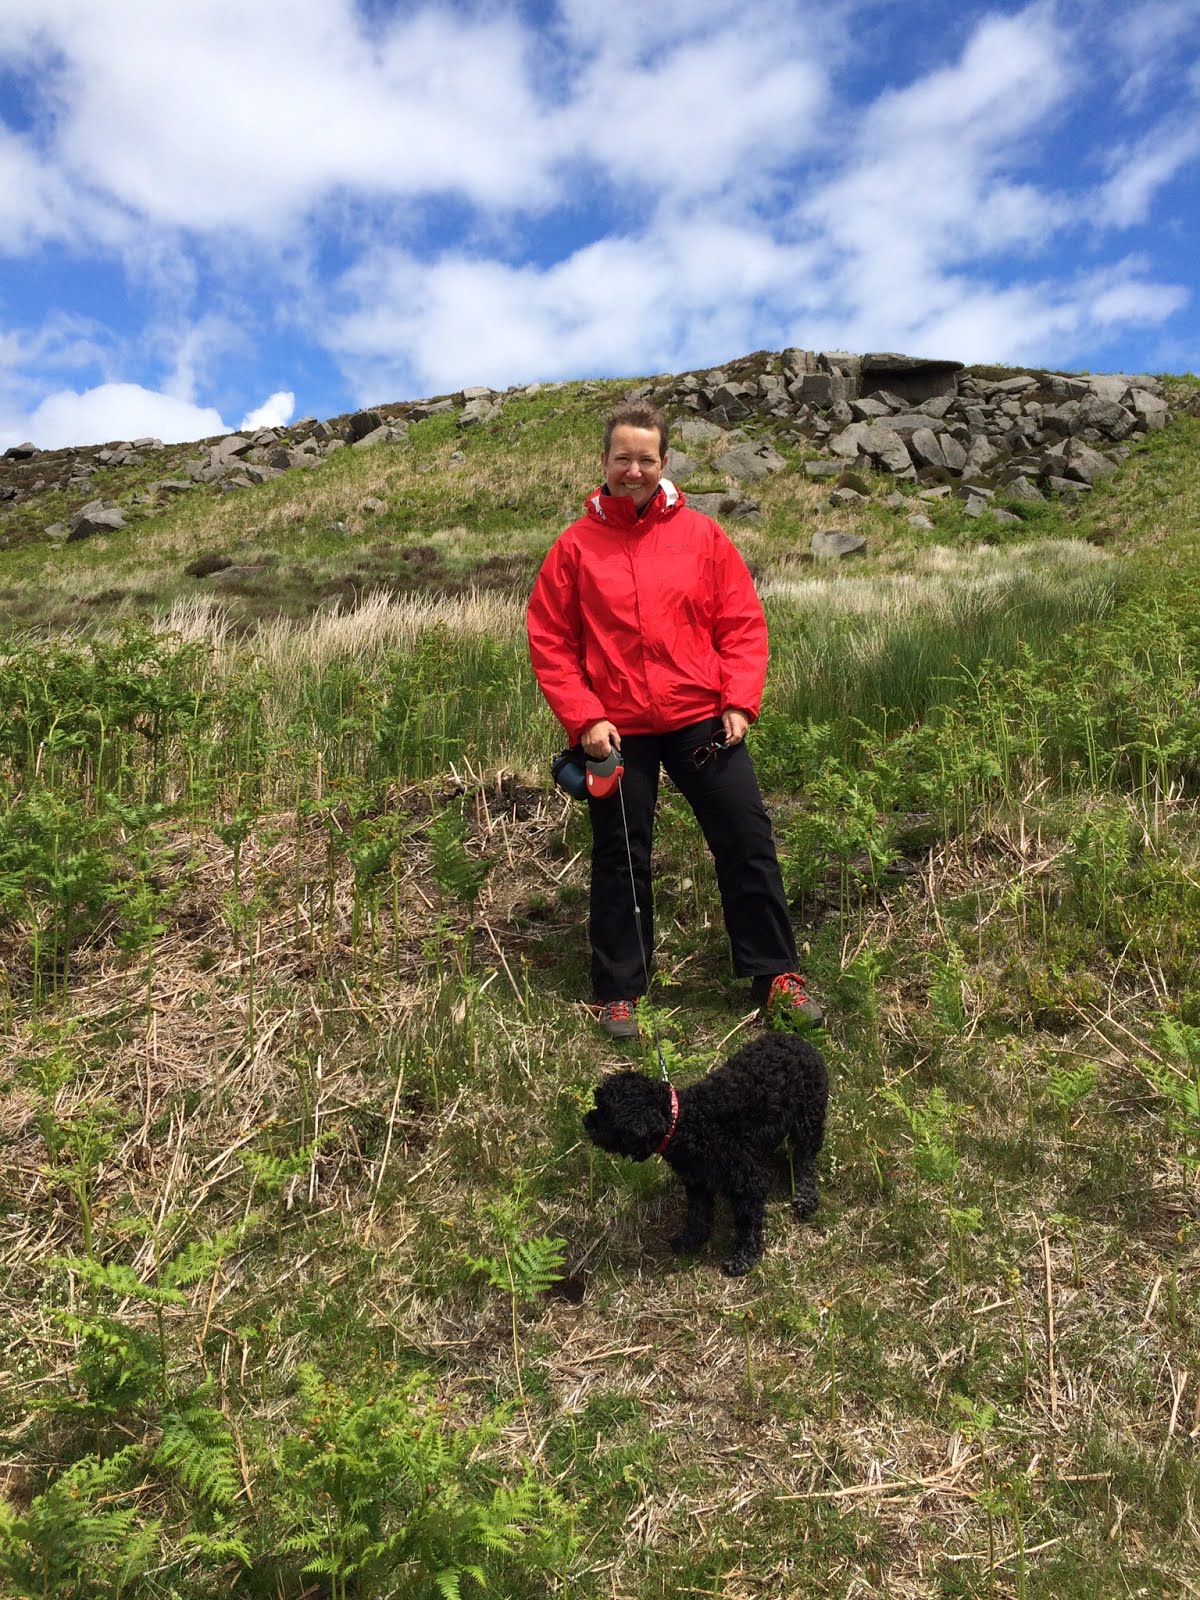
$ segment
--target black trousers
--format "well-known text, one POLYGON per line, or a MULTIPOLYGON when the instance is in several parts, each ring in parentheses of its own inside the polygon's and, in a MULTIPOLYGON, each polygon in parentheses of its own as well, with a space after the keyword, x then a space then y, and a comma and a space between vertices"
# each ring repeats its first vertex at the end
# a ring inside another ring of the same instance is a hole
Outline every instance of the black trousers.
POLYGON ((745 742, 716 754, 698 768, 691 757, 722 728, 719 717, 664 734, 629 735, 622 738, 624 816, 630 842, 627 856, 620 795, 588 800, 593 836, 589 929, 594 1000, 631 999, 644 993, 648 982, 635 917, 634 886, 647 962, 651 959, 654 939, 651 864, 654 816, 661 766, 690 804, 712 854, 736 976, 752 977, 794 970, 798 962, 795 941, 771 828, 745 742))

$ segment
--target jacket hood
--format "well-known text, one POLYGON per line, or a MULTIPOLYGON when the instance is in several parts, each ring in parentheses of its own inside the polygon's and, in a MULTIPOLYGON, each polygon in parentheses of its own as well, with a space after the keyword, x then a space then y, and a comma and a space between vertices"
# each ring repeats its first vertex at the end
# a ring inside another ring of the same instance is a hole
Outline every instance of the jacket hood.
POLYGON ((630 497, 606 495, 602 485, 586 501, 587 514, 609 525, 619 527, 632 527, 646 518, 648 514, 659 515, 668 513, 685 505, 685 497, 672 481, 664 477, 660 481, 655 494, 639 514, 630 497))

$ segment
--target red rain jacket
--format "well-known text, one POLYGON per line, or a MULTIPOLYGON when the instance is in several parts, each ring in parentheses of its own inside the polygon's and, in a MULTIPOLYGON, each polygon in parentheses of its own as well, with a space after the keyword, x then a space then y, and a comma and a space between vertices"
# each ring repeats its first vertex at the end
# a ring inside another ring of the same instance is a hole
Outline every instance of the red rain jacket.
POLYGON ((676 486, 665 479, 640 517, 629 497, 595 492, 586 503, 585 515, 560 534, 541 567, 529 604, 527 620, 531 662, 540 688, 573 744, 595 722, 608 718, 622 735, 672 731, 736 707, 755 719, 760 705, 768 659, 766 620, 752 580, 738 551, 714 520, 689 508, 676 486))

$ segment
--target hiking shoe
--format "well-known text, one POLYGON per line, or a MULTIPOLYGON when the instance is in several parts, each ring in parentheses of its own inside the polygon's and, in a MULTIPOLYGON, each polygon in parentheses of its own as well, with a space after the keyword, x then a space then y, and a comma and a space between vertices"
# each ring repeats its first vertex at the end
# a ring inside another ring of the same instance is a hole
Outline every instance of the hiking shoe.
POLYGON ((782 973, 771 977, 755 978, 752 985, 752 998, 762 1009, 765 1020, 786 1027, 794 1023, 803 1023, 810 1027, 817 1027, 822 1023, 824 1016, 823 1009, 806 992, 804 979, 797 973, 782 973))
POLYGON ((637 998, 632 999, 620 999, 602 1003, 598 1009, 598 1021, 603 1031, 611 1038, 618 1039, 635 1038, 639 1037, 639 1029, 635 1013, 637 998))

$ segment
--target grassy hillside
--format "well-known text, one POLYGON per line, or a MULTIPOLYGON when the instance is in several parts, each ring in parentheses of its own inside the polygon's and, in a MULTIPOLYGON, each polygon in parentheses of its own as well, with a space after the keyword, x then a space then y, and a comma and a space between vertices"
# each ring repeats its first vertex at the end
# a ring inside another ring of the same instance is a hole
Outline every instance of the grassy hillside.
MULTIPOLYGON (((0 981, 0 1305, 0 1592, 21 1596, 398 1596, 761 1597, 1160 1596, 1195 1593, 1200 1343, 1197 1165, 1200 1161, 1200 699, 1200 418, 1181 413, 1078 507, 1017 505, 1018 525, 966 520, 957 504, 890 507, 891 481, 836 514, 785 442, 789 467, 757 491, 762 520, 730 527, 759 580, 773 633, 769 696, 752 746, 771 804, 807 971, 825 1004, 833 1098, 815 1223, 792 1222, 783 1162, 762 1265, 744 1281, 721 1276, 717 1247, 683 1265, 666 1248, 682 1198, 665 1166, 620 1164, 585 1144, 578 1121, 598 1073, 639 1053, 605 1042, 586 1011, 586 818, 546 784, 560 738, 527 672, 522 605, 540 556, 595 482, 600 415, 627 384, 513 396, 492 426, 461 432, 447 416, 252 489, 172 499, 114 535, 64 547, 21 534, 0 555, 0 981), (815 527, 865 532, 868 556, 830 569, 806 556, 815 527), (205 555, 229 560, 218 582, 184 570, 205 555)), ((685 805, 667 789, 658 833, 659 972, 652 1013, 675 1078, 691 1082, 749 1032, 748 996, 729 974, 711 865, 685 805)), ((696 488, 724 487, 701 447, 696 488)))

